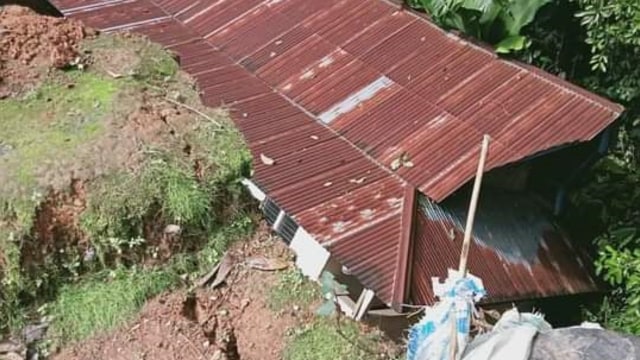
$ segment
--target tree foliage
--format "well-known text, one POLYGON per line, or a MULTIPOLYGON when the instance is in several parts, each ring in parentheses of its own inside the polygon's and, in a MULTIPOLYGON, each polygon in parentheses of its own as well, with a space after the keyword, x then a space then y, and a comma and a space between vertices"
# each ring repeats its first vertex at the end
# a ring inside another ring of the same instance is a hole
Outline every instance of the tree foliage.
POLYGON ((526 37, 521 34, 522 29, 533 20, 537 11, 552 0, 410 0, 409 4, 413 7, 423 9, 433 17, 442 26, 459 30, 469 35, 496 45, 496 51, 503 53, 524 49, 528 44, 526 37))

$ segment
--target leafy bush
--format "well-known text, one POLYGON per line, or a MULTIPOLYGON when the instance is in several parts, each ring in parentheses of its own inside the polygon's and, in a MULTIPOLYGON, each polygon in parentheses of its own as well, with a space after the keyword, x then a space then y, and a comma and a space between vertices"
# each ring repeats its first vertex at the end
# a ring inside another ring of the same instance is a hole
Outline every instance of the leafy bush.
POLYGON ((469 35, 496 45, 496 51, 503 53, 524 49, 527 45, 527 39, 522 33, 522 29, 528 24, 532 22, 538 10, 552 0, 479 0, 475 1, 463 0, 408 0, 409 5, 426 10, 439 24, 447 28, 453 28, 461 31, 469 35))

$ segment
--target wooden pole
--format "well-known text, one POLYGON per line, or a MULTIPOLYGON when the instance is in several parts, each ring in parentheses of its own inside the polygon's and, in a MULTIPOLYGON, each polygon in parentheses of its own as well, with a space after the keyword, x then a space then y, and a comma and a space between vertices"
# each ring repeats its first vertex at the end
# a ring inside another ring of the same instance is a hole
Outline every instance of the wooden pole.
POLYGON ((468 255, 471 241, 475 217, 480 191, 489 144, 490 136, 485 134, 483 138, 480 156, 470 204, 465 229, 464 238, 462 246, 459 268, 459 273, 464 277, 466 276, 468 255))
MULTIPOLYGON (((467 263, 473 228, 482 180, 489 144, 490 136, 485 134, 482 143, 480 156, 469 208, 465 229, 465 231, 459 266, 459 272, 462 277, 466 277, 467 271, 467 263)), ((457 336, 456 315, 454 310, 452 317, 451 340, 450 354, 449 352, 450 360, 455 360, 457 351, 457 336)))

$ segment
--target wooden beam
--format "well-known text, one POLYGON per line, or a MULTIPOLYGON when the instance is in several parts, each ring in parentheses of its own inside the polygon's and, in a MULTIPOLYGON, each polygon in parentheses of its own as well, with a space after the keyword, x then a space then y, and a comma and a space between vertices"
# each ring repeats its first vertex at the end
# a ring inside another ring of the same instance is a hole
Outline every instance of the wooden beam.
POLYGON ((402 312, 402 308, 409 294, 411 275, 413 248, 413 242, 415 223, 415 215, 417 200, 417 191, 413 186, 407 185, 404 192, 401 225, 401 240, 399 245, 398 254, 396 261, 396 272, 393 286, 392 301, 391 307, 398 312, 402 312))

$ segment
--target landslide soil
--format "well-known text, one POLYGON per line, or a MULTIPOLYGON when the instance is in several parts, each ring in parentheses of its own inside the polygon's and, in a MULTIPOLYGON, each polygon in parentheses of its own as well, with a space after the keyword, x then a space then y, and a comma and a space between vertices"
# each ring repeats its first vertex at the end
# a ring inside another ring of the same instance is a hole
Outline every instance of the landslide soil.
POLYGON ((312 319, 313 309, 291 309, 275 314, 267 305, 268 291, 278 280, 278 273, 255 270, 246 267, 244 260, 254 257, 289 260, 291 256, 283 243, 269 235, 267 225, 249 241, 236 244, 230 251, 235 264, 224 285, 217 289, 198 289, 193 295, 183 291, 164 294, 148 302, 135 320, 115 331, 66 348, 52 358, 56 360, 82 360, 86 359, 107 360, 153 359, 162 360, 205 360, 213 359, 274 360, 281 359, 288 332, 295 327, 312 319))
MULTIPOLYGON (((0 200, 31 197, 35 193, 42 197, 35 212, 31 234, 22 242, 21 265, 26 268, 40 266, 46 257, 72 247, 83 253, 87 247, 87 239, 78 226, 79 218, 86 207, 86 183, 102 175, 115 171, 136 171, 150 149, 186 149, 191 147, 182 136, 190 130, 198 116, 166 97, 155 89, 137 85, 121 85, 111 107, 103 111, 99 104, 84 113, 75 108, 63 108, 67 113, 65 119, 52 119, 62 106, 43 95, 50 105, 33 126, 34 132, 53 126, 71 116, 75 116, 73 126, 83 126, 84 118, 98 117, 97 113, 106 112, 95 119, 100 125, 99 134, 89 139, 82 139, 71 149, 52 146, 41 155, 25 159, 18 157, 23 153, 33 153, 34 143, 14 144, 0 136, 0 200), (18 174, 29 173, 28 182, 18 174)), ((20 6, 2 6, 0 10, 0 102, 23 99, 47 84, 57 91, 74 88, 79 77, 65 70, 84 71, 115 84, 128 84, 126 77, 141 61, 140 48, 148 48, 148 40, 129 34, 108 35, 113 46, 92 46, 95 42, 106 37, 74 20, 43 16, 20 6)), ((179 73, 175 92, 186 89, 194 93, 192 82, 186 75, 179 73)), ((0 122, 11 121, 16 114, 3 114, 0 110, 0 122)), ((0 225, 8 229, 14 219, 0 219, 0 225)), ((0 248, 0 271, 6 261, 0 248)), ((197 165, 198 159, 192 159, 186 154, 187 160, 197 165)))

